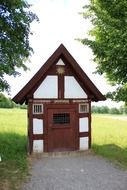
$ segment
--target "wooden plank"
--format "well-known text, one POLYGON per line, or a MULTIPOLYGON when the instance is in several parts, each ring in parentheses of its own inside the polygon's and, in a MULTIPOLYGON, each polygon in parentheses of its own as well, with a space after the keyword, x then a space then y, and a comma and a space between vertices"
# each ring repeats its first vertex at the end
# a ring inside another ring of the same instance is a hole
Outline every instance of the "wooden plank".
POLYGON ((44 114, 33 114, 33 118, 42 119, 44 118, 44 114))
POLYGON ((29 153, 31 154, 33 151, 33 136, 32 138, 33 134, 33 123, 32 110, 32 104, 30 101, 28 104, 28 112, 29 116, 28 121, 28 131, 29 137, 28 135, 29 141, 29 153))
POLYGON ((89 137, 89 132, 79 132, 79 137, 89 137))
POLYGON ((44 134, 34 134, 33 136, 33 140, 44 140, 44 134))
POLYGON ((89 117, 89 113, 78 113, 78 117, 81 118, 85 117, 89 117))
POLYGON ((90 112, 89 117, 89 148, 91 148, 91 102, 89 102, 89 114, 90 112))

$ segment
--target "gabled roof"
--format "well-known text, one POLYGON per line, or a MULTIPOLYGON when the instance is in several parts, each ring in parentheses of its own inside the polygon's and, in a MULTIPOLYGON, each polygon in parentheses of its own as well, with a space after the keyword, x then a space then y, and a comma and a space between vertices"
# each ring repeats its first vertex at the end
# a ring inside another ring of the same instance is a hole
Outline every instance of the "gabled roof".
POLYGON ((64 57, 67 61, 68 63, 75 72, 77 76, 78 76, 82 83, 85 87, 90 93, 91 95, 91 99, 94 101, 101 101, 106 99, 102 94, 96 87, 88 77, 72 56, 64 46, 62 43, 56 50, 49 58, 36 74, 33 77, 19 92, 12 100, 17 103, 19 103, 21 104, 27 100, 27 97, 35 85, 36 84, 41 80, 42 76, 44 76, 44 75, 54 63, 55 63, 62 57, 64 57))

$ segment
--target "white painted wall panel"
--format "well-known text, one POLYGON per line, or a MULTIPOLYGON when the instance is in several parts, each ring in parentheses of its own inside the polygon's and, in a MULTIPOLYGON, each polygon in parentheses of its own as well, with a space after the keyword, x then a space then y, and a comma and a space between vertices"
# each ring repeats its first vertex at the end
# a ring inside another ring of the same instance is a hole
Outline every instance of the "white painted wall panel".
POLYGON ((35 119, 34 117, 33 122, 33 134, 43 134, 43 120, 41 119, 35 119))
POLYGON ((80 150, 85 150, 89 149, 88 138, 89 137, 80 137, 80 147, 79 145, 80 150))
POLYGON ((88 130, 88 118, 86 117, 82 118, 80 118, 79 121, 79 132, 88 132, 89 128, 88 130))
POLYGON ((35 153, 39 153, 43 152, 43 140, 34 140, 33 143, 33 152, 35 153))
POLYGON ((62 59, 59 59, 56 65, 65 65, 62 59))
POLYGON ((47 76, 38 88, 34 93, 34 98, 57 98, 58 96, 58 77, 56 76, 47 76))
POLYGON ((65 76, 64 81, 65 79, 65 95, 64 93, 65 98, 87 98, 87 95, 76 80, 73 76, 65 76))

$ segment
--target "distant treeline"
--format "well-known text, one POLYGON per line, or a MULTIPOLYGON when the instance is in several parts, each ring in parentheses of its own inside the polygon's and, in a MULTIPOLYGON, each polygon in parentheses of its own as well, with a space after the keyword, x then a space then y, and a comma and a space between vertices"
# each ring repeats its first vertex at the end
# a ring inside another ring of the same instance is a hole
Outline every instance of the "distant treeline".
POLYGON ((17 104, 12 101, 11 98, 6 97, 4 94, 0 93, 0 108, 17 108, 26 109, 27 107, 28 106, 24 104, 22 105, 17 104))
POLYGON ((127 114, 127 107, 125 106, 120 106, 122 107, 118 108, 113 107, 115 108, 110 108, 107 106, 92 106, 92 113, 108 114, 127 114))

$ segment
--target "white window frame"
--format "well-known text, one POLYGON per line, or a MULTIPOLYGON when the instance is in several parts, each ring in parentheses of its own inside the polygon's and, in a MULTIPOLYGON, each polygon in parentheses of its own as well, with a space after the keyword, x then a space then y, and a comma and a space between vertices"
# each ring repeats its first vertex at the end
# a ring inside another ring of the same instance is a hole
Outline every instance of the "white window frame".
POLYGON ((43 114, 43 104, 34 103, 33 106, 33 114, 43 114), (41 111, 39 110, 41 107, 41 111))
POLYGON ((79 105, 79 113, 89 113, 89 103, 82 103, 80 104, 79 105), (81 106, 86 106, 85 110, 83 111, 81 110, 81 106))

